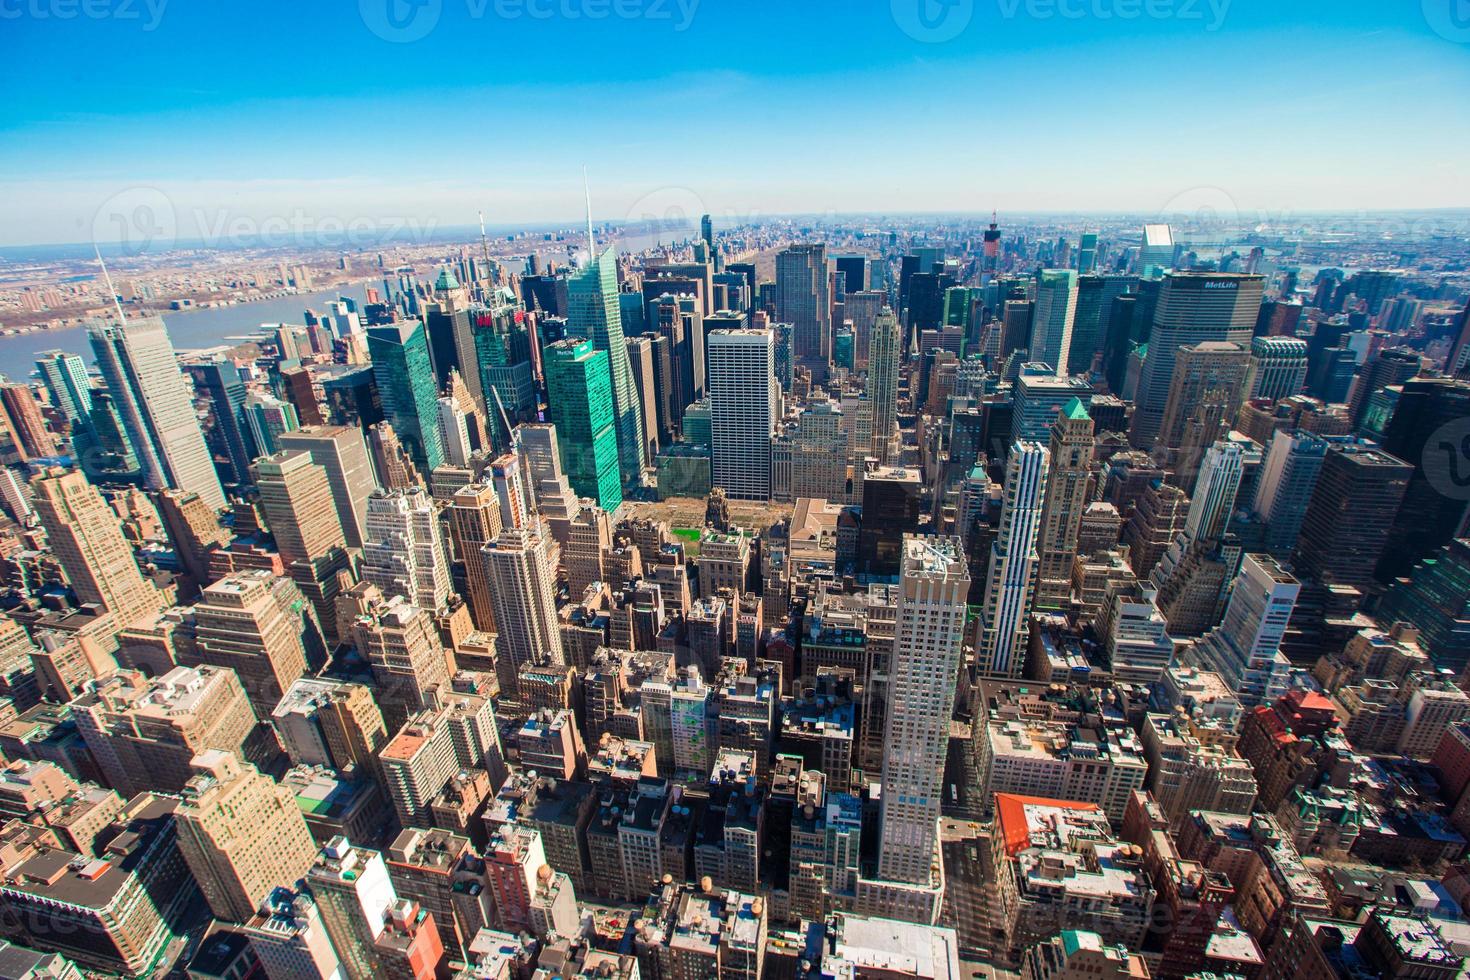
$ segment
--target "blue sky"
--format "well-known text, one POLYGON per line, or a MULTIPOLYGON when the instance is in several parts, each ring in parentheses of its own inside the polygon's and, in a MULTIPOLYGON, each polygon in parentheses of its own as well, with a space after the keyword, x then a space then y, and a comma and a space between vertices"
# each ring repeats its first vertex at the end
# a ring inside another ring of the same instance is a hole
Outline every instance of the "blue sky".
POLYGON ((1 0, 0 244, 89 240, 105 234, 108 213, 158 204, 178 238, 249 230, 253 223, 395 222, 464 226, 481 207, 492 222, 572 221, 581 209, 580 166, 588 165, 599 219, 702 208, 720 217, 814 211, 1157 210, 1201 198, 1248 212, 1470 206, 1470 0, 487 0, 1 0))

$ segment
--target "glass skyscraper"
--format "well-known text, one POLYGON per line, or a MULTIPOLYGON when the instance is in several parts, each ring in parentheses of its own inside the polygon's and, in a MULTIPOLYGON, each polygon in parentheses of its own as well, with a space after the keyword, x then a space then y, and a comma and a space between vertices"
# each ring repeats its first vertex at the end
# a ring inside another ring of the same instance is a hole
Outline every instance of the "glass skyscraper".
POLYGON ((424 325, 418 320, 405 320, 369 327, 367 331, 368 347, 385 417, 402 443, 427 474, 444 463, 444 453, 438 426, 437 388, 424 325))
POLYGON ((212 409, 212 432, 217 448, 229 459, 235 482, 244 484, 252 482, 250 467, 255 458, 269 451, 258 447, 244 417, 245 385, 234 363, 227 359, 190 364, 186 367, 197 392, 208 400, 212 409))
POLYGON ((568 326, 572 334, 589 338, 597 349, 607 354, 619 464, 623 484, 637 486, 645 466, 643 424, 622 328, 614 250, 610 247, 571 276, 568 285, 568 326))
POLYGON ((596 348, 590 340, 563 340, 550 345, 542 352, 547 391, 548 413, 556 428, 563 468, 572 487, 579 496, 595 499, 604 510, 613 511, 623 500, 619 468, 619 452, 614 413, 614 397, 607 352, 596 348))

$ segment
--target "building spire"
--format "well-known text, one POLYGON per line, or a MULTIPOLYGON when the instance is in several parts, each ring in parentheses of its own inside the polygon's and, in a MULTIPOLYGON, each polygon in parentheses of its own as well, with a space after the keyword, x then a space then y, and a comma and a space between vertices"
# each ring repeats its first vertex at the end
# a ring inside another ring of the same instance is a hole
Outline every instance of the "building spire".
POLYGON ((102 272, 109 295, 114 304, 121 326, 126 327, 126 318, 104 262, 100 254, 100 248, 94 242, 94 252, 102 272))
POLYGON ((590 186, 588 182, 587 169, 584 164, 583 168, 584 186, 584 192, 586 203, 586 214, 589 254, 589 258, 595 261, 596 255, 590 199, 590 186))

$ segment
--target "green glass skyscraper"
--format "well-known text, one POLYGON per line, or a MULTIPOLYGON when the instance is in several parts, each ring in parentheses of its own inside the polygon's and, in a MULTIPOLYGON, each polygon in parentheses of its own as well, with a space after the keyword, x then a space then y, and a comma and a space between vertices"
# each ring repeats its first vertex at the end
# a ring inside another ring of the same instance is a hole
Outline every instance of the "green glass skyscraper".
POLYGON ((367 331, 368 347, 385 417, 400 440, 426 474, 443 464, 445 458, 438 424, 437 391, 425 328, 419 320, 403 320, 388 324, 369 327, 367 331))
POLYGON ((579 496, 595 499, 604 510, 613 511, 623 500, 619 468, 619 452, 614 415, 614 398, 607 352, 596 348, 590 340, 562 340, 549 345, 543 350, 543 365, 547 389, 548 414, 556 428, 563 467, 571 486, 579 496))
POLYGON ((642 418, 622 328, 616 273, 616 254, 610 246, 571 276, 568 285, 568 326, 570 334, 589 338, 597 349, 607 354, 618 452, 619 471, 624 485, 635 486, 639 483, 645 464, 642 418))

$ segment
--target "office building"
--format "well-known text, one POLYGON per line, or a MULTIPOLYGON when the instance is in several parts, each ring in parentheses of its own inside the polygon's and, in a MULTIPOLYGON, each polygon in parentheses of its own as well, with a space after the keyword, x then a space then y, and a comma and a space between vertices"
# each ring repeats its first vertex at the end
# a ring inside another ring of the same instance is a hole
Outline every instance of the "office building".
POLYGON ((401 320, 391 323, 367 327, 367 341, 384 417, 391 425, 400 442, 423 472, 431 472, 446 462, 437 422, 438 387, 424 324, 417 320, 401 320))
POLYGON ((1052 426, 1065 407, 1075 398, 1086 409, 1090 404, 1094 392, 1091 386, 1083 377, 1059 377, 1046 364, 1029 361, 1022 365, 1015 383, 1009 442, 1022 441, 1044 443, 1049 440, 1052 426))
POLYGON ((928 923, 936 918, 943 877, 938 871, 938 822, 942 793, 941 783, 948 742, 948 723, 961 656, 969 578, 963 551, 957 539, 910 535, 904 537, 899 589, 897 629, 890 664, 881 810, 878 878, 914 894, 914 904, 897 899, 891 907, 897 918, 915 921, 914 912, 928 904, 928 923))
POLYGON ((733 499, 767 500, 772 494, 771 440, 780 412, 780 392, 775 380, 773 338, 769 329, 715 330, 709 336, 711 447, 711 475, 713 486, 721 488, 733 499))
POLYGON ((310 454, 312 462, 325 470, 337 515, 344 532, 346 548, 361 548, 364 540, 367 499, 376 485, 361 428, 348 425, 309 425, 281 435, 278 440, 282 450, 303 450, 310 454))
POLYGON ((1280 651, 1280 645, 1301 589, 1301 583, 1269 556, 1262 554, 1246 554, 1231 593, 1221 625, 1205 635, 1191 649, 1189 655, 1198 665, 1220 675, 1243 705, 1250 706, 1274 701, 1285 692, 1290 663, 1280 651))
POLYGON ((1247 399, 1277 401, 1300 394, 1304 388, 1308 371, 1307 342, 1297 336, 1255 336, 1251 342, 1250 366, 1246 390, 1247 399))
POLYGON ((226 501, 193 404, 190 386, 185 382, 162 318, 146 317, 119 324, 94 320, 86 329, 97 363, 129 444, 140 465, 145 485, 151 489, 171 488, 196 492, 214 508, 223 509, 226 501))
MULTIPOLYGON (((1038 279, 1029 348, 1031 361, 1049 365, 1055 377, 1066 378, 1069 373, 1068 362, 1070 355, 1078 295, 1078 279, 1076 271, 1063 269, 1047 269, 1041 271, 1038 279)), ((1085 371, 1089 365, 1085 364, 1080 367, 1085 371)))
POLYGON ((1257 275, 1207 272, 1175 272, 1164 275, 1138 383, 1134 419, 1129 436, 1131 445, 1148 450, 1155 444, 1162 430, 1174 374, 1178 351, 1182 347, 1207 341, 1220 341, 1249 346, 1263 295, 1263 278, 1257 275))
POLYGON ((227 751, 206 750, 192 760, 194 774, 182 789, 182 799, 176 811, 179 848, 215 917, 236 922, 248 922, 280 882, 296 882, 312 864, 317 849, 292 792, 227 751))
POLYGON ((448 564, 440 532, 438 510, 422 487, 409 490, 374 491, 367 500, 366 535, 363 551, 362 578, 380 589, 385 596, 402 595, 414 604, 435 612, 445 606, 452 590, 448 564))
POLYGON ((606 354, 611 393, 611 404, 622 486, 636 486, 647 463, 642 416, 621 321, 615 251, 610 247, 600 254, 593 254, 588 263, 568 279, 568 325, 573 335, 588 338, 596 349, 606 354))
POLYGON ((816 383, 825 380, 831 355, 831 313, 828 294, 829 271, 825 248, 822 244, 792 245, 777 254, 775 274, 776 322, 792 324, 792 357, 794 362, 809 368, 816 383))
POLYGON ((548 658, 555 663, 564 662, 555 605, 555 573, 548 554, 544 531, 525 527, 508 527, 481 552, 489 574, 495 621, 498 626, 498 670, 502 692, 512 697, 517 690, 517 677, 522 666, 548 658))
POLYGON ((608 369, 608 355, 588 341, 563 340, 543 349, 543 361, 548 393, 548 417, 555 425, 564 470, 572 487, 579 496, 596 500, 605 510, 614 510, 621 503, 624 480, 620 474, 617 422, 611 376, 608 369))
POLYGON ((1297 571, 1325 585, 1351 586, 1367 592, 1373 580, 1375 568, 1396 542, 1392 534, 1395 519, 1413 478, 1414 467, 1370 444, 1344 443, 1329 445, 1303 518, 1296 556, 1297 571))
POLYGON ((1073 398, 1065 407, 1053 426, 1050 439, 1047 485, 1037 534, 1038 570, 1037 603, 1048 608, 1060 608, 1070 598, 1073 560, 1078 550, 1078 535, 1092 477, 1093 443, 1093 423, 1080 400, 1073 398))
POLYGON ((123 534, 118 517, 81 471, 52 468, 32 481, 34 508, 45 530, 51 548, 80 604, 95 604, 101 612, 112 613, 116 630, 146 615, 158 612, 165 604, 164 596, 142 575, 130 544, 123 534))
POLYGON ((1049 465, 1046 450, 1035 442, 1017 442, 1012 447, 1008 459, 1000 524, 991 549, 989 569, 975 645, 979 672, 993 676, 1019 677, 1024 667, 1038 560, 1037 537, 1042 508, 1047 490, 1049 465))

